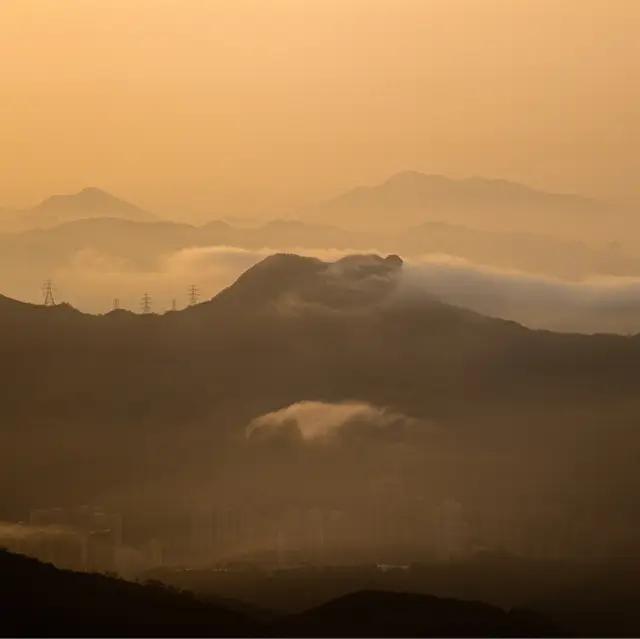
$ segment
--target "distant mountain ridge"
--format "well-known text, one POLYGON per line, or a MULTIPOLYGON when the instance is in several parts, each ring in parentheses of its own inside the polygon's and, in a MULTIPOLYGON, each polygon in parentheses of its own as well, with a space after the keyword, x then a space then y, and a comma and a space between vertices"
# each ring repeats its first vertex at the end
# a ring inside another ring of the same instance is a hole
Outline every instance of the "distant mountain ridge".
MULTIPOLYGON (((22 232, 0 234, 0 273, 16 269, 38 282, 53 276, 71 260, 76 251, 87 249, 123 259, 134 267, 152 271, 162 257, 186 248, 228 246, 249 250, 292 251, 371 251, 402 254, 409 258, 423 258, 430 254, 444 254, 466 259, 474 264, 570 279, 578 279, 594 275, 640 275, 640 258, 634 255, 634 248, 614 243, 606 243, 606 235, 592 244, 545 234, 487 231, 471 226, 455 225, 445 222, 427 221, 406 231, 392 232, 377 232, 349 231, 323 224, 299 221, 275 220, 254 228, 237 228, 218 220, 200 227, 171 221, 142 222, 110 217, 96 217, 65 222, 50 228, 40 228, 22 232)), ((8 291, 0 276, 0 290, 8 291)))
MULTIPOLYGON (((560 235, 569 238, 602 240, 604 228, 611 228, 613 239, 623 238, 629 212, 608 201, 570 194, 550 192, 506 180, 477 177, 458 179, 415 171, 402 171, 373 186, 358 186, 298 213, 297 220, 274 220, 260 226, 256 221, 248 225, 238 218, 238 225, 224 224, 230 228, 267 237, 285 236, 291 239, 303 236, 309 224, 323 228, 319 231, 324 236, 340 231, 355 231, 375 234, 405 232, 411 228, 433 222, 467 226, 484 231, 525 232, 560 235), (607 215, 607 227, 603 223, 603 215, 607 215)), ((0 231, 18 232, 34 228, 49 228, 55 225, 89 218, 106 217, 147 223, 161 220, 156 215, 98 188, 88 187, 76 193, 52 195, 36 206, 20 211, 0 211, 0 231)))
POLYGON ((467 224, 493 230, 527 230, 533 232, 574 223, 589 223, 590 217, 606 210, 606 204, 598 200, 575 195, 551 193, 504 180, 480 178, 453 179, 440 175, 429 175, 414 171, 403 171, 374 186, 360 186, 327 201, 314 208, 306 217, 313 221, 339 225, 352 229, 372 229, 407 228, 431 221, 441 221, 453 224, 467 224))
POLYGON ((16 228, 12 230, 24 230, 32 228, 50 228, 61 224, 94 218, 114 218, 145 223, 156 222, 160 220, 157 216, 127 201, 96 187, 87 187, 77 192, 70 194, 55 194, 48 197, 37 205, 20 211, 12 212, 9 222, 16 228))

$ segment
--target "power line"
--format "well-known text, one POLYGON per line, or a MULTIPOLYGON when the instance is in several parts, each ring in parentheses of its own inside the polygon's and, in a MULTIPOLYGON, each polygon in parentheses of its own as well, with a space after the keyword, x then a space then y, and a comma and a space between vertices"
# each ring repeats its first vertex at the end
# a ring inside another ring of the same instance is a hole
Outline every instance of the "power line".
POLYGON ((145 293, 142 298, 141 305, 143 314, 147 314, 151 313, 152 298, 146 293, 145 293))
POLYGON ((200 293, 198 289, 195 285, 192 285, 189 289, 189 306, 193 306, 197 304, 199 299, 200 293))
POLYGON ((42 290, 44 298, 44 306, 55 306, 56 304, 54 296, 54 292, 55 288, 51 280, 47 280, 43 285, 42 290))

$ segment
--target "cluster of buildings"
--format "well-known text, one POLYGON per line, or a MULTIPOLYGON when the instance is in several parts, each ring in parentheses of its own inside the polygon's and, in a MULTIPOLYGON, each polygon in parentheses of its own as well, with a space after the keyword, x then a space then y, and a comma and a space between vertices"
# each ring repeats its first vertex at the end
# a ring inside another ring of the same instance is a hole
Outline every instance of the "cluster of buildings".
POLYGON ((456 502, 445 502, 433 513, 431 539, 419 539, 421 531, 413 528, 414 522, 391 518, 387 513, 374 509, 351 512, 337 508, 277 506, 234 507, 222 508, 208 507, 196 508, 179 517, 168 516, 156 525, 153 538, 131 539, 123 528, 123 516, 90 506, 33 510, 28 521, 18 525, 7 539, 0 538, 0 544, 16 552, 33 556, 62 568, 127 575, 162 566, 202 567, 238 563, 286 566, 307 563, 316 565, 365 562, 390 563, 409 560, 420 546, 430 546, 433 556, 444 560, 462 557, 468 550, 468 526, 464 519, 462 507, 456 502))
MULTIPOLYGON (((190 508, 180 515, 166 514, 137 536, 123 529, 123 516, 94 507, 60 508, 32 511, 29 522, 17 527, 21 532, 3 540, 0 530, 0 545, 62 567, 78 570, 134 575, 157 567, 211 567, 238 564, 269 565, 279 567, 305 564, 320 565, 370 564, 397 565, 423 561, 447 562, 464 560, 483 550, 498 550, 508 554, 529 557, 562 557, 571 538, 558 522, 552 522, 556 532, 551 536, 541 529, 537 534, 530 523, 519 526, 498 509, 494 512, 468 511, 457 500, 446 500, 436 503, 407 503, 403 509, 387 494, 370 504, 358 504, 350 508, 293 506, 289 505, 190 508)), ((128 528, 136 529, 135 517, 126 518, 128 528)))
POLYGON ((108 513, 99 508, 88 506, 82 506, 77 508, 60 508, 32 510, 28 522, 20 522, 9 530, 3 540, 0 530, 0 544, 12 551, 26 555, 33 556, 62 568, 85 571, 109 573, 123 573, 123 531, 122 518, 119 514, 108 513))

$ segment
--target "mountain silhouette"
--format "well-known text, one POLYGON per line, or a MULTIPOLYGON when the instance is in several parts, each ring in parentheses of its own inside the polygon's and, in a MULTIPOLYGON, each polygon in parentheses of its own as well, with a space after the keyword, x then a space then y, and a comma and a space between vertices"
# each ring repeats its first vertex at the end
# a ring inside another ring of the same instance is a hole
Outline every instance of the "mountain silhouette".
POLYGON ((207 636, 255 636, 257 626, 245 616, 216 603, 199 601, 189 594, 173 590, 160 585, 142 585, 98 574, 78 573, 59 569, 24 556, 0 550, 0 636, 83 637, 111 637, 134 636, 144 637, 207 636))
POLYGON ((21 222, 25 227, 47 228, 63 223, 90 218, 103 217, 116 218, 139 222, 153 222, 158 220, 157 216, 144 210, 137 206, 95 187, 87 187, 74 194, 59 194, 50 196, 39 204, 31 208, 20 212, 21 222))
POLYGON ((305 613, 274 620, 259 620, 252 614, 251 607, 238 602, 200 600, 190 593, 174 589, 157 582, 143 584, 124 581, 111 576, 62 570, 21 555, 0 551, 0 636, 84 637, 220 637, 296 636, 301 637, 449 637, 466 636, 471 637, 566 636, 537 614, 529 611, 506 611, 486 604, 425 596, 388 592, 358 592, 327 603, 305 613), (239 612, 246 608, 250 613, 239 612))
POLYGON ((344 257, 332 263, 313 258, 289 254, 275 254, 266 258, 241 275, 234 284, 222 291, 210 302, 197 308, 197 312, 208 313, 208 305, 246 313, 255 310, 291 313, 331 311, 342 312, 355 309, 362 311, 384 302, 397 284, 403 262, 398 256, 356 255, 344 257))
POLYGON ((379 185, 368 187, 358 187, 317 206, 309 215, 309 220, 361 230, 405 229, 431 221, 468 225, 486 230, 510 230, 552 233, 558 231, 566 233, 570 225, 579 222, 584 226, 596 222, 595 216, 604 210, 605 204, 596 200, 573 195, 549 193, 508 181, 478 178, 456 180, 439 175, 427 175, 412 170, 395 174, 379 185))
POLYGON ((444 599, 424 595, 375 591, 361 591, 336 599, 311 610, 284 620, 279 627, 284 636, 317 637, 502 637, 534 637, 566 636, 558 628, 544 620, 541 616, 529 611, 506 611, 483 603, 444 599))

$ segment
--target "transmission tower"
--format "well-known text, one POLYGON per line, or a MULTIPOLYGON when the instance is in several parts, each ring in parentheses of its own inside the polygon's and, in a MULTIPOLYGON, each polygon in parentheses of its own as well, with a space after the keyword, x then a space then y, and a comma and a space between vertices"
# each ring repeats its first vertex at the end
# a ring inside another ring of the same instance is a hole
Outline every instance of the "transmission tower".
POLYGON ((142 298, 141 305, 143 314, 147 314, 151 313, 151 308, 152 300, 150 296, 146 293, 145 293, 142 298))
POLYGON ((172 301, 171 310, 173 311, 177 311, 177 303, 176 299, 173 299, 172 301))
POLYGON ((200 293, 198 289, 195 285, 192 285, 189 289, 189 306, 193 306, 197 304, 198 302, 200 293))
POLYGON ((55 306, 56 304, 54 296, 54 292, 55 288, 51 280, 47 280, 43 285, 42 290, 44 298, 44 306, 55 306))
POLYGON ((120 308, 120 302, 119 298, 114 298, 113 303, 113 310, 119 310, 120 308))

